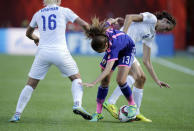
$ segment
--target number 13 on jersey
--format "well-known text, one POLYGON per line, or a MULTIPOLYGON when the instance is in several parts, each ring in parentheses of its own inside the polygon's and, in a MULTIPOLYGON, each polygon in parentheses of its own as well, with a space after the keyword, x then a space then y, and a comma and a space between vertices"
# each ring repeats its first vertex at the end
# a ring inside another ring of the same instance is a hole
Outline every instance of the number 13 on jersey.
POLYGON ((49 18, 47 18, 43 15, 41 16, 43 21, 43 31, 46 31, 47 29, 51 30, 55 30, 57 25, 56 20, 56 15, 54 14, 52 14, 47 17, 49 18))

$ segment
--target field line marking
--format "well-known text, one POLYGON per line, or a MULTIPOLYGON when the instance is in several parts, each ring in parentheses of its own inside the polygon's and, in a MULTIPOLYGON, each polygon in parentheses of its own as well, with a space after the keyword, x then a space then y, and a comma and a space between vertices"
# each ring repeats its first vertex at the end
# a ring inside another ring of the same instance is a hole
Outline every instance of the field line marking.
POLYGON ((186 74, 188 74, 194 76, 194 70, 191 69, 183 66, 181 65, 176 64, 167 60, 160 58, 154 58, 153 61, 157 63, 172 69, 182 72, 186 74))

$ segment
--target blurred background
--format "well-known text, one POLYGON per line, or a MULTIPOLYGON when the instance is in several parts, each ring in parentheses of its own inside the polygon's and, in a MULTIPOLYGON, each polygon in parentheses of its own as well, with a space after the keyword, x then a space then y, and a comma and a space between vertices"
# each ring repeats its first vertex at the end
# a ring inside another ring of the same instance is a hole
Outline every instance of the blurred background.
MULTIPOLYGON (((141 122, 135 122, 128 124, 119 124, 119 121, 111 117, 108 112, 104 111, 105 119, 97 124, 88 122, 76 116, 72 113, 71 84, 69 79, 64 79, 56 67, 52 66, 44 80, 40 82, 39 86, 29 103, 22 116, 21 123, 15 124, 8 123, 8 121, 14 113, 16 104, 19 96, 27 80, 27 75, 32 64, 37 48, 34 43, 25 36, 26 28, 31 20, 34 13, 43 7, 42 0, 0 0, 0 130, 3 131, 34 131, 45 130, 70 131, 75 130, 82 131, 90 131, 94 130, 103 131, 107 130, 114 131, 130 130, 135 131, 181 131, 185 130, 190 131, 194 131, 194 77, 194 0, 62 0, 62 6, 70 8, 83 19, 90 23, 90 18, 96 15, 102 20, 109 17, 125 17, 126 14, 138 14, 142 12, 153 12, 166 10, 176 18, 177 24, 175 28, 172 32, 157 34, 152 49, 152 55, 158 57, 152 60, 153 66, 160 80, 168 83, 173 88, 167 89, 160 89, 153 80, 143 65, 142 58, 138 58, 147 77, 141 111, 147 117, 153 120, 152 124, 141 122)), ((100 73, 99 64, 102 58, 93 51, 89 45, 89 41, 85 37, 79 26, 69 23, 66 34, 68 47, 78 66, 84 82, 92 82, 100 73)), ((91 88, 84 88, 83 107, 92 114, 96 110, 96 94, 98 87, 91 88)), ((110 96, 117 85, 115 72, 112 78, 108 95, 110 96)), ((137 56, 142 56, 142 43, 136 44, 137 50, 137 56)), ((123 96, 117 103, 118 108, 127 102, 123 96)))
MULTIPOLYGON (((62 0, 62 6, 67 7, 71 9, 82 18, 88 22, 90 22, 90 18, 95 15, 100 17, 101 21, 105 18, 112 17, 123 17, 127 14, 146 12, 153 12, 166 10, 170 13, 176 18, 177 24, 173 31, 165 34, 158 34, 156 37, 156 42, 153 46, 152 51, 153 55, 158 56, 171 56, 175 55, 175 51, 186 51, 190 53, 194 53, 194 9, 193 11, 194 4, 194 0, 62 0)), ((42 0, 1 0, 0 3, 0 53, 19 54, 34 54, 36 47, 32 43, 32 41, 28 40, 25 36, 25 27, 27 27, 32 17, 35 12, 43 7, 42 0)), ((67 38, 69 49, 72 54, 79 54, 90 55, 95 53, 88 47, 88 41, 83 38, 84 37, 82 33, 79 33, 81 29, 77 25, 69 24, 67 28, 67 38)), ((141 45, 137 45, 137 54, 139 57, 142 53, 141 49, 141 45)))

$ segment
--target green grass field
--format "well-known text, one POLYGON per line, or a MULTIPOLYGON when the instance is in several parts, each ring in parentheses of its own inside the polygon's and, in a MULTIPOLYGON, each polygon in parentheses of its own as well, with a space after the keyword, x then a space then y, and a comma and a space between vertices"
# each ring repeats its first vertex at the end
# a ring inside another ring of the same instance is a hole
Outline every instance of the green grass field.
MULTIPOLYGON (((38 87, 34 92, 31 99, 23 113, 19 123, 9 123, 8 121, 15 111, 17 101, 20 93, 26 83, 28 73, 34 58, 31 56, 16 56, 0 55, 0 131, 36 131, 40 130, 47 131, 92 131, 125 131, 123 130, 132 131, 193 131, 194 127, 194 76, 188 75, 172 69, 165 67, 153 62, 153 65, 160 79, 169 83, 172 88, 168 89, 165 88, 161 89, 155 84, 144 68, 147 77, 147 81, 145 87, 143 101, 141 108, 141 112, 148 118, 152 119, 152 123, 137 122, 127 123, 121 123, 113 118, 106 110, 102 110, 105 117, 102 121, 96 123, 92 123, 83 119, 79 116, 73 114, 72 110, 73 102, 71 92, 71 82, 66 78, 62 77, 59 71, 55 66, 51 67, 45 79, 39 83, 38 87)), ((90 82, 98 76, 100 72, 98 65, 101 59, 100 57, 80 57, 76 56, 75 59, 79 67, 84 82, 90 82)), ((84 88, 83 107, 85 108, 91 113, 95 113, 97 86, 93 88, 84 88)), ((194 58, 176 57, 174 58, 168 58, 168 60, 191 69, 194 70, 194 58)), ((108 96, 111 94, 116 85, 115 76, 116 78, 116 70, 113 76, 108 96)), ((119 100, 117 104, 119 107, 127 103, 123 96, 119 100)))

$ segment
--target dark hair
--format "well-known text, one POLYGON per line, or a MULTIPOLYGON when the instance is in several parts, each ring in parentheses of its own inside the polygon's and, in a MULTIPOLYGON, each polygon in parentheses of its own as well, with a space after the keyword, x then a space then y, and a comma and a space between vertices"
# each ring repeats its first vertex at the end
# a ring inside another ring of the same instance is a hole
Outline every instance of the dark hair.
POLYGON ((90 26, 89 30, 85 30, 85 35, 90 39, 92 39, 91 45, 94 50, 98 52, 100 51, 98 50, 104 49, 106 44, 108 40, 108 37, 106 35, 106 31, 107 27, 105 27, 105 23, 104 21, 100 22, 99 19, 100 18, 94 17, 90 20, 92 20, 92 24, 90 26))
POLYGON ((172 15, 165 11, 161 11, 163 12, 158 12, 154 13, 158 20, 159 18, 159 20, 165 18, 169 20, 173 25, 174 27, 176 25, 176 21, 174 17, 172 15))

